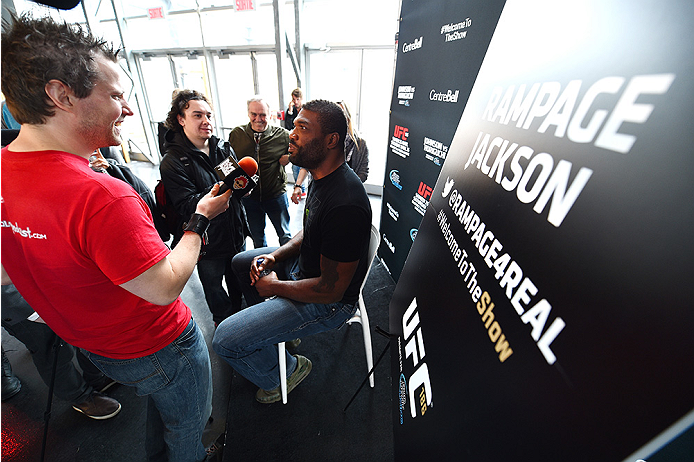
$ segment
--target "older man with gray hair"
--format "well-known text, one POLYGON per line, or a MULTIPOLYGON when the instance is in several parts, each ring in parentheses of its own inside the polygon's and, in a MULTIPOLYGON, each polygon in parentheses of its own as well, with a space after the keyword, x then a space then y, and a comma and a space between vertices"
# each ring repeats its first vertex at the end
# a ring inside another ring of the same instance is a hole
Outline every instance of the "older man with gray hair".
POLYGON ((285 167, 289 162, 289 133, 286 129, 268 124, 269 104, 261 97, 257 95, 247 101, 249 123, 232 129, 228 141, 239 159, 250 156, 258 162, 258 184, 250 195, 243 200, 255 249, 267 246, 264 229, 267 215, 270 219, 278 235, 281 246, 290 240, 288 202, 286 191, 286 178, 285 167))

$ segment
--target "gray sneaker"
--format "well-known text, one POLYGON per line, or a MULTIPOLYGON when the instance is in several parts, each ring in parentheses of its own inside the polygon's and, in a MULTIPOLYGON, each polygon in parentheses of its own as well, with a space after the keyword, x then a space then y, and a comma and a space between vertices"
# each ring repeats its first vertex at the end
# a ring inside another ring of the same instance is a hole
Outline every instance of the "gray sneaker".
POLYGON ((121 409, 121 404, 116 400, 98 392, 93 392, 83 403, 74 404, 73 408, 91 418, 99 420, 104 420, 112 417, 119 413, 121 409))
MULTIPOLYGON (((297 360, 297 365, 295 370, 287 380, 287 395, 304 379, 308 376, 312 368, 312 362, 307 358, 301 355, 294 355, 297 360)), ((260 388, 256 394, 256 400, 261 403, 266 404, 273 403, 281 400, 281 389, 278 385, 275 389, 267 391, 260 388)))

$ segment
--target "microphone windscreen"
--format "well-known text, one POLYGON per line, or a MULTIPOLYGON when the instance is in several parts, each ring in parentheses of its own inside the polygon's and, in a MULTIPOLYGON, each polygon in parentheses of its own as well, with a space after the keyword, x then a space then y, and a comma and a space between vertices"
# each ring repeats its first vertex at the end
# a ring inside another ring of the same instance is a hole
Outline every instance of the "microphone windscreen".
POLYGON ((76 7, 80 2, 80 0, 32 0, 36 3, 63 10, 70 10, 76 7))
POLYGON ((238 161, 238 165, 243 169, 245 173, 251 176, 255 175, 258 169, 258 165, 254 158, 248 157, 244 157, 238 161))

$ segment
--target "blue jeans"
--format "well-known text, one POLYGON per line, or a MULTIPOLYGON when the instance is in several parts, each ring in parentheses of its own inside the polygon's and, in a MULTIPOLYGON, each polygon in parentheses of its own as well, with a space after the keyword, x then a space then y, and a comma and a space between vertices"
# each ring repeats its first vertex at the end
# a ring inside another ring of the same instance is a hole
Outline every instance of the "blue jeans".
POLYGON ((266 215, 268 216, 276 231, 279 239, 280 245, 283 245, 291 239, 289 227, 289 215, 287 194, 285 192, 276 198, 263 201, 259 201, 250 197, 243 198, 243 204, 245 208, 252 239, 256 249, 267 246, 267 242, 265 236, 266 215))
MULTIPOLYGON (((311 303, 303 303, 288 299, 277 297, 264 300, 250 283, 249 271, 251 262, 255 256, 271 252, 274 248, 261 248, 237 254, 232 261, 232 266, 240 281, 241 287, 249 307, 229 317, 218 326, 213 339, 213 350, 240 374, 264 390, 271 390, 279 386, 279 371, 277 343, 311 335, 341 327, 355 312, 357 306, 340 303, 325 304, 311 303)), ((276 265, 273 269, 281 280, 297 280, 298 264, 295 260, 276 265)), ((296 368, 297 362, 295 357, 286 352, 288 377, 296 368)))
POLYGON ((212 382, 210 361, 207 347, 204 338, 192 318, 183 333, 170 344, 153 354, 139 358, 121 360, 108 358, 92 353, 88 353, 89 357, 106 375, 123 384, 135 387, 138 395, 148 397, 147 411, 146 447, 148 460, 152 461, 157 460, 173 462, 200 462, 207 456, 202 441, 203 430, 212 411, 212 382))

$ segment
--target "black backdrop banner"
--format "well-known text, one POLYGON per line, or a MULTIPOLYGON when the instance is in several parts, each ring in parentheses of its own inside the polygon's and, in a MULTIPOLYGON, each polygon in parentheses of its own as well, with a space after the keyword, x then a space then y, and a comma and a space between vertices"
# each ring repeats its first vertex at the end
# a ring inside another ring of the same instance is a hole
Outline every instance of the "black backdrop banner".
POLYGON ((452 141, 443 167, 390 305, 390 329, 398 338, 391 352, 396 460, 547 461, 632 461, 649 458, 684 430, 690 433, 694 417, 694 309, 693 304, 694 152, 691 141, 694 130, 694 4, 689 1, 587 1, 571 3, 549 1, 507 1, 452 141))
POLYGON ((504 2, 499 0, 451 1, 436 0, 424 1, 402 0, 396 68, 391 108, 389 142, 381 221, 382 242, 379 255, 393 277, 397 281, 430 199, 457 125, 502 9, 504 2))

